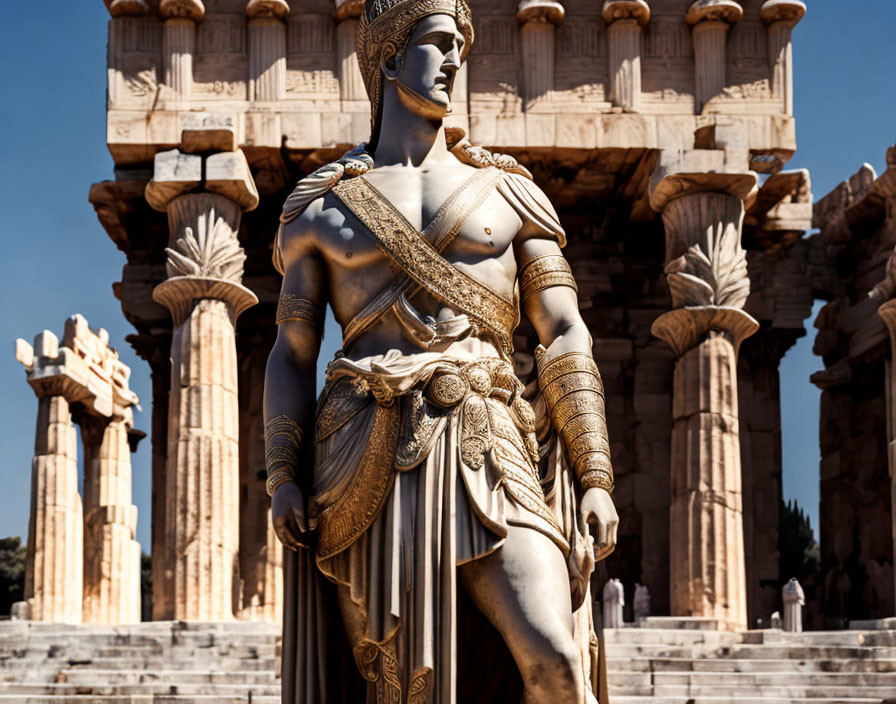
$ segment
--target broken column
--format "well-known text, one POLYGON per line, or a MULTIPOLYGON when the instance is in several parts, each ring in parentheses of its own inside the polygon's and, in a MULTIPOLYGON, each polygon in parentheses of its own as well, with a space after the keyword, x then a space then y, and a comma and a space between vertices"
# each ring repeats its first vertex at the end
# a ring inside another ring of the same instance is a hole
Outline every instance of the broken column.
POLYGON ((784 114, 793 116, 793 66, 791 36, 793 28, 806 13, 806 5, 800 0, 766 0, 761 7, 761 18, 768 26, 768 47, 772 94, 784 102, 784 114))
POLYGON ((563 19, 565 12, 563 6, 555 0, 520 0, 516 17, 521 27, 521 36, 523 71, 523 83, 527 108, 537 101, 550 96, 554 88, 554 75, 556 28, 563 19))
POLYGON ((650 17, 650 8, 644 0, 605 0, 602 10, 602 16, 607 25, 609 52, 610 97, 614 105, 628 111, 638 111, 640 107, 641 93, 641 48, 643 28, 648 22, 650 17))
POLYGON ((237 239, 242 212, 257 207, 259 197, 242 151, 221 152, 205 157, 173 150, 156 155, 153 180, 146 186, 146 199, 153 208, 168 213, 169 241, 167 267, 168 279, 156 287, 152 297, 170 310, 174 323, 169 414, 166 523, 168 534, 166 553, 159 557, 171 568, 173 618, 189 620, 231 620, 237 601, 239 521, 238 393, 235 324, 239 315, 258 300, 241 282, 245 255, 237 239))
POLYGON ((129 388, 130 369, 120 361, 117 351, 109 345, 109 335, 104 329, 92 330, 82 316, 76 315, 66 320, 63 344, 81 363, 89 392, 80 403, 77 420, 80 427, 84 452, 84 550, 83 623, 115 624, 138 623, 141 619, 140 567, 141 549, 136 539, 137 509, 132 503, 131 445, 128 437, 133 431, 133 408, 139 400, 129 388))
POLYGON ((360 101, 367 100, 367 95, 359 67, 356 50, 356 42, 359 20, 364 4, 363 0, 336 0, 335 19, 337 23, 336 34, 338 80, 340 89, 340 98, 344 101, 360 101))
POLYGON ((725 629, 747 628, 742 495, 738 417, 736 358, 741 341, 758 330, 758 323, 742 309, 749 293, 746 258, 740 239, 745 200, 755 195, 756 177, 754 173, 659 173, 652 179, 650 205, 662 214, 666 235, 666 275, 674 309, 658 317, 650 331, 669 345, 678 357, 673 380, 673 411, 670 526, 671 615, 713 618, 725 629))
POLYGON ((191 97, 193 78, 193 56, 195 48, 195 39, 196 23, 202 20, 206 11, 202 0, 161 0, 159 4, 159 14, 164 20, 162 47, 164 71, 164 83, 171 89, 177 102, 188 104, 191 97))
POLYGON ((70 402, 80 400, 78 379, 74 378, 68 363, 72 351, 59 347, 58 337, 46 330, 35 337, 33 347, 20 338, 16 343, 16 359, 26 367, 28 382, 39 399, 34 457, 32 461, 29 530, 26 563, 25 599, 28 604, 29 618, 33 620, 72 623, 80 623, 82 615, 83 520, 81 499, 78 490, 77 435, 72 419, 70 402))
POLYGON ((731 26, 743 17, 743 8, 733 0, 696 0, 689 9, 685 18, 687 23, 692 26, 692 34, 695 64, 695 94, 696 110, 699 114, 709 100, 721 94, 726 85, 727 33, 731 26))
POLYGON ((285 19, 289 12, 289 7, 286 0, 249 0, 246 7, 246 14, 248 19, 249 79, 249 101, 277 101, 285 98, 286 88, 286 30, 285 19))
POLYGON ((795 578, 791 578, 784 586, 782 590, 782 598, 784 606, 784 612, 783 627, 784 631, 794 633, 799 633, 803 631, 802 622, 802 608, 805 604, 805 597, 803 589, 799 583, 795 578))

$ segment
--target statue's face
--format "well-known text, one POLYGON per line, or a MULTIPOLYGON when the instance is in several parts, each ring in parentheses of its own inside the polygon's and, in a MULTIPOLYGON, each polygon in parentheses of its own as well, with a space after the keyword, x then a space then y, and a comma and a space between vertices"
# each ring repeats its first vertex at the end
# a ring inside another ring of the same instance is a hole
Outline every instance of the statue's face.
POLYGON ((461 56, 465 40, 452 17, 444 14, 436 14, 424 18, 416 25, 403 55, 399 60, 396 77, 399 83, 410 92, 399 89, 399 95, 406 109, 433 119, 441 118, 450 112, 454 78, 461 65, 461 56))

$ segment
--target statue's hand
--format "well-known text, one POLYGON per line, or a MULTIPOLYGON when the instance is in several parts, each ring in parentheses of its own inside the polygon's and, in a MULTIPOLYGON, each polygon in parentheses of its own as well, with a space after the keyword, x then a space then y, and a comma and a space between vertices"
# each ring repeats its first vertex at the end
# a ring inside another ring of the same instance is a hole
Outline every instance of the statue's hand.
POLYGON ((308 530, 308 523, 306 517, 305 499, 299 487, 293 481, 287 481, 276 488, 272 500, 272 521, 275 532, 281 542, 287 547, 294 550, 309 546, 311 536, 308 530))
POLYGON ((586 490, 579 505, 583 521, 596 525, 596 535, 595 562, 603 559, 611 554, 615 548, 619 518, 611 497, 605 489, 594 487, 586 490))

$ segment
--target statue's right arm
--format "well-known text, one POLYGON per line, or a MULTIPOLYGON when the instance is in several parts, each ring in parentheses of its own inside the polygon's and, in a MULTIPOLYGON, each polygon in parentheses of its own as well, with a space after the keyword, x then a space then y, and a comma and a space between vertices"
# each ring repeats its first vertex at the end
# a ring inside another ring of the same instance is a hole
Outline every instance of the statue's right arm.
POLYGON ((310 484, 312 468, 301 461, 308 456, 307 443, 313 443, 316 367, 319 352, 326 301, 326 273, 318 243, 315 220, 321 204, 317 200, 299 217, 283 226, 276 243, 284 274, 277 311, 278 333, 267 362, 264 391, 265 453, 268 492, 272 497, 272 519, 275 531, 283 544, 294 549, 308 543, 308 528, 304 491, 310 484))

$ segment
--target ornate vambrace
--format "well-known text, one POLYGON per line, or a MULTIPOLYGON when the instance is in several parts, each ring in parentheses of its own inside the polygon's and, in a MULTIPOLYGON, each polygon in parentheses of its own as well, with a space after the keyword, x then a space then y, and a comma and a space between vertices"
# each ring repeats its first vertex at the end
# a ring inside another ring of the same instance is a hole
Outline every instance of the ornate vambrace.
POLYGON ((612 493, 614 484, 605 414, 604 390, 599 372, 591 356, 585 353, 571 352, 544 363, 545 348, 539 348, 536 354, 539 369, 538 380, 554 427, 563 439, 567 449, 568 459, 575 471, 582 489, 600 487, 612 493))
POLYGON ((294 480, 299 462, 299 449, 301 444, 302 432, 298 425, 286 415, 280 415, 269 420, 265 425, 265 456, 267 476, 266 489, 269 496, 273 496, 277 487, 286 482, 294 480))

